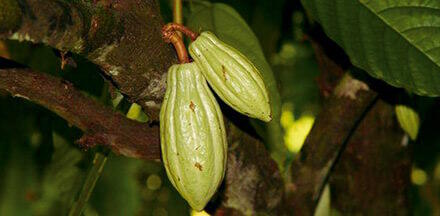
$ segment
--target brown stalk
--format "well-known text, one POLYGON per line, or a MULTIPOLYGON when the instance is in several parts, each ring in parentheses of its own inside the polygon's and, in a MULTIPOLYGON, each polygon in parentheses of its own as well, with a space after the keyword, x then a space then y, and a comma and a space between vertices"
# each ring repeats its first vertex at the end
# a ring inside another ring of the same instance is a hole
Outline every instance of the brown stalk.
POLYGON ((199 34, 191 30, 185 26, 177 23, 168 23, 162 28, 162 32, 170 32, 177 31, 181 32, 188 37, 193 41, 196 40, 199 35, 199 34))

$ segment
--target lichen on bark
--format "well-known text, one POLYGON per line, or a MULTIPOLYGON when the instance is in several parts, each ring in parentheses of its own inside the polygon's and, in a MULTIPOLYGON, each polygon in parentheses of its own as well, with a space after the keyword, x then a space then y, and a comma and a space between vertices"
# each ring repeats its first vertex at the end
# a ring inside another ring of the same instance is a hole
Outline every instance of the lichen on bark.
POLYGON ((162 41, 160 30, 163 24, 158 11, 156 0, 132 0, 120 1, 112 0, 96 3, 83 0, 74 1, 60 0, 0 0, 7 3, 6 5, 15 5, 16 10, 5 10, 0 6, 0 38, 24 41, 30 41, 34 43, 43 43, 62 51, 69 51, 81 55, 100 66, 108 78, 130 101, 140 104, 153 120, 157 119, 160 106, 165 90, 165 82, 164 75, 171 64, 176 63, 175 55, 171 47, 162 41), (1 20, 6 15, 11 18, 1 20), (12 22, 9 19, 19 20, 12 22))

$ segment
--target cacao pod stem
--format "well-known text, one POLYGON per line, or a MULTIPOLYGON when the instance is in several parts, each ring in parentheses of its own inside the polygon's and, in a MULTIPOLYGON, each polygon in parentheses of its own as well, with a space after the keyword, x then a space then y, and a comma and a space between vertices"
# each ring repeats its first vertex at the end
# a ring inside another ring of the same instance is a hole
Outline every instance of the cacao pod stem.
POLYGON ((177 23, 169 23, 164 26, 163 26, 162 30, 162 34, 164 34, 164 32, 173 32, 177 31, 181 32, 191 39, 192 41, 196 40, 196 39, 199 35, 199 34, 191 30, 185 26, 177 23))
POLYGON ((170 31, 162 31, 162 36, 165 42, 170 43, 172 43, 175 49, 178 56, 179 62, 182 64, 191 62, 189 60, 188 52, 182 39, 176 32, 170 31))

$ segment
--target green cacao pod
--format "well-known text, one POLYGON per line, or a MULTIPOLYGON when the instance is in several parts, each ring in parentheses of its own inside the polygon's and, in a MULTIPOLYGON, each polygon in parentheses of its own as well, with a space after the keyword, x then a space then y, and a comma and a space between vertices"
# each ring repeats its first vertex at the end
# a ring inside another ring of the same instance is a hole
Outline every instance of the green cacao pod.
POLYGON ((420 120, 417 112, 411 108, 407 106, 399 104, 395 106, 395 110, 397 118, 398 121, 401 127, 409 136, 414 141, 417 137, 420 125, 420 120))
POLYGON ((167 89, 160 113, 160 130, 162 157, 168 177, 171 182, 181 195, 190 205, 194 210, 201 211, 216 191, 224 176, 227 153, 227 145, 226 136, 222 114, 218 104, 199 69, 195 63, 188 63, 186 64, 174 65, 169 68, 167 80, 167 89))
POLYGON ((191 56, 201 69, 203 74, 213 89, 219 96, 226 103, 237 111, 250 117, 257 118, 266 122, 272 120, 268 93, 261 75, 258 70, 247 57, 234 48, 226 44, 220 40, 211 32, 203 32, 196 40, 189 45, 189 51, 191 56))

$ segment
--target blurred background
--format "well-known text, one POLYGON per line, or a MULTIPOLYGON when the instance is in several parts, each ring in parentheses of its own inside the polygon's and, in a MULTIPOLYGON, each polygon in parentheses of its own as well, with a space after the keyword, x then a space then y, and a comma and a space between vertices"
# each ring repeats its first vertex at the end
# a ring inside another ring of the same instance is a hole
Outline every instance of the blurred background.
MULTIPOLYGON (((72 205, 78 197, 96 152, 107 152, 103 149, 81 150, 73 143, 83 135, 78 129, 69 126, 65 121, 49 111, 20 98, 14 98, 0 90, 0 215, 66 215, 72 205)), ((285 131, 285 144, 293 157, 298 153, 320 110, 324 97, 319 80, 320 73, 313 49, 308 36, 314 27, 298 0, 230 0, 216 1, 228 4, 235 9, 246 21, 258 37, 266 57, 271 65, 279 85, 282 101, 282 112, 281 123, 285 131)), ((114 155, 110 153, 105 166, 83 215, 151 215, 155 216, 178 215, 209 215, 205 212, 193 213, 170 184, 160 162, 147 162, 114 155)), ((414 215, 440 215, 440 135, 438 137, 440 117, 440 103, 432 99, 413 96, 413 103, 422 121, 420 132, 417 141, 409 141, 413 149, 413 162, 411 176, 412 185, 410 193, 414 215)), ((100 75, 98 68, 86 60, 74 55, 70 57, 78 64, 76 68, 69 66, 61 71, 59 53, 46 46, 14 41, 0 41, 0 55, 28 66, 39 71, 61 77, 71 82, 86 94, 110 106, 114 106, 116 110, 140 121, 146 121, 146 117, 140 110, 123 99, 119 102, 109 99, 108 86, 100 75)), ((160 0, 161 10, 166 22, 172 20, 172 1, 160 0)), ((184 1, 184 14, 191 14, 190 1, 184 1)), ((328 189, 324 202, 331 202, 328 189)))

